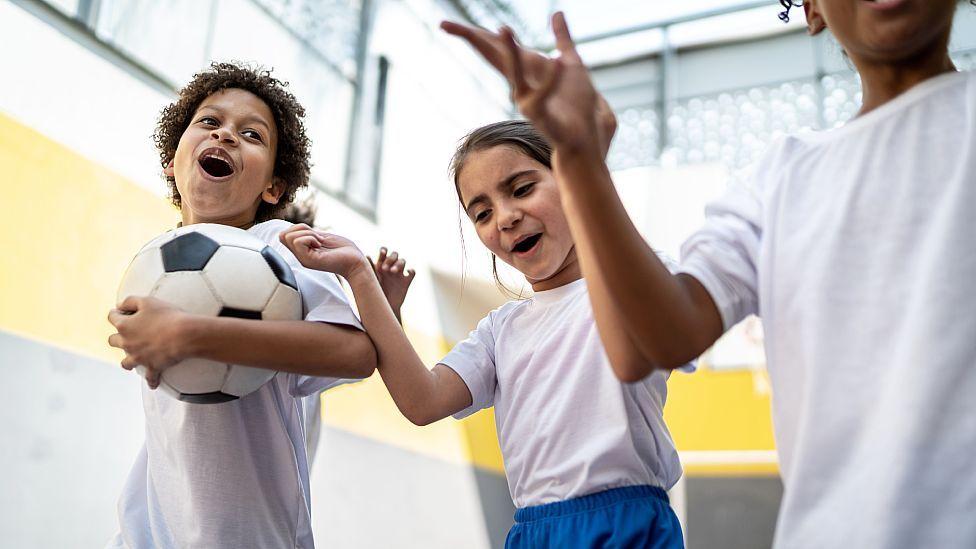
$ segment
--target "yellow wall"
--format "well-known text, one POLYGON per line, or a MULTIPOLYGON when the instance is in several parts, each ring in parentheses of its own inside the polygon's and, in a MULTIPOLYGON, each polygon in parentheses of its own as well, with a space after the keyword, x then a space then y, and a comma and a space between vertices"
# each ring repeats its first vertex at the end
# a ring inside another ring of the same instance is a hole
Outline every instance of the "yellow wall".
MULTIPOLYGON (((150 238, 176 225, 178 212, 165 200, 0 113, 0 170, 5 208, 0 243, 5 251, 0 257, 0 328, 114 363, 122 357, 105 343, 112 330, 105 317, 114 302, 117 284, 132 255, 150 238)), ((717 372, 705 367, 694 375, 676 374, 671 377, 666 417, 679 450, 764 450, 773 448, 768 394, 751 371, 717 372)), ((496 439, 493 414, 489 409, 460 422, 446 420, 424 428, 414 427, 399 414, 377 375, 362 383, 328 392, 323 413, 327 423, 383 442, 454 463, 470 463, 490 471, 504 471, 496 439)), ((441 336, 408 329, 408 334, 425 360, 433 364, 449 348, 441 336)), ((744 467, 722 464, 689 468, 689 473, 775 473, 775 466, 744 467)))

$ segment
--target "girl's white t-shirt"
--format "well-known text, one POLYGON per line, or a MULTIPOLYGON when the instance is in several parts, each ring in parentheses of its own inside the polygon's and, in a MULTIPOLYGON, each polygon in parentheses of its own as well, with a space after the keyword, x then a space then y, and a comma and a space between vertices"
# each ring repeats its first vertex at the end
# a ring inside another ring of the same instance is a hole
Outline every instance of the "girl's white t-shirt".
POLYGON ((748 185, 734 185, 724 197, 708 207, 706 225, 683 245, 682 270, 697 278, 710 291, 727 329, 752 312, 762 317, 773 396, 773 424, 785 490, 775 537, 776 548, 973 549, 976 543, 976 218, 976 73, 949 73, 924 81, 884 105, 834 131, 788 137, 773 145, 748 185))
MULTIPOLYGON (((189 404, 143 386, 143 400, 146 424, 146 441, 131 470, 118 504, 120 532, 107 546, 112 549, 240 548, 285 547, 307 549, 314 548, 310 519, 309 468, 306 447, 306 421, 303 398, 351 380, 280 372, 257 391, 231 402, 209 405, 189 404)), ((328 322, 363 329, 334 274, 304 268, 277 237, 292 224, 276 219, 254 226, 247 231, 268 243, 286 260, 296 277, 302 297, 306 321, 328 322)))
POLYGON ((456 371, 472 393, 473 405, 454 416, 459 419, 494 405, 497 432, 513 502, 519 508, 560 501, 622 486, 651 485, 668 490, 681 476, 681 466, 674 445, 663 418, 668 372, 656 371, 638 383, 623 383, 614 376, 596 328, 585 280, 579 280, 558 288, 535 293, 530 299, 510 302, 493 311, 440 362, 456 371))

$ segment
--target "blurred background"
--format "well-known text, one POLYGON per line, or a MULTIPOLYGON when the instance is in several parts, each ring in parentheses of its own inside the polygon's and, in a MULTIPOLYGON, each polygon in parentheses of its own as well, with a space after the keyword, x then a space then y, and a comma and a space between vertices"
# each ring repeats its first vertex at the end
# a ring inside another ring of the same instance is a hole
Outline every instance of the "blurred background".
MULTIPOLYGON (((33 548, 102 547, 117 528, 116 501, 144 435, 139 379, 116 365, 122 356, 107 346, 107 315, 123 270, 144 242, 175 225, 179 215, 168 202, 151 136, 157 115, 192 74, 215 60, 241 60, 274 68, 308 110, 307 126, 313 142, 313 186, 302 198, 314 207, 316 224, 355 239, 366 252, 384 245, 399 251, 419 273, 403 310, 406 332, 432 365, 481 318, 506 300, 492 281, 489 259, 458 207, 446 166, 459 138, 481 124, 515 116, 505 83, 461 42, 438 31, 439 21, 449 19, 495 28, 508 23, 528 45, 551 48, 548 13, 563 9, 597 84, 617 112, 620 127, 608 160, 631 216, 653 246, 677 258, 681 241, 703 221, 702 206, 755 161, 771 139, 781 133, 817 131, 842 124, 860 107, 859 83, 832 37, 807 37, 801 8, 784 24, 777 1, 579 0, 0 0, 0 181, 3 207, 0 264, 0 471, 0 547, 33 548)), ((449 419, 421 429, 401 418, 377 376, 323 395, 322 412, 312 469, 313 525, 320 547, 501 547, 513 512, 490 409, 460 422, 449 419)), ((685 465, 685 477, 671 493, 691 548, 768 548, 781 494, 769 413, 769 390, 763 362, 761 324, 749 318, 704 355, 698 373, 672 375, 666 417, 685 465)), ((961 70, 976 66, 976 8, 961 1, 950 49, 961 70)), ((519 286, 519 277, 506 273, 509 286, 519 286)))

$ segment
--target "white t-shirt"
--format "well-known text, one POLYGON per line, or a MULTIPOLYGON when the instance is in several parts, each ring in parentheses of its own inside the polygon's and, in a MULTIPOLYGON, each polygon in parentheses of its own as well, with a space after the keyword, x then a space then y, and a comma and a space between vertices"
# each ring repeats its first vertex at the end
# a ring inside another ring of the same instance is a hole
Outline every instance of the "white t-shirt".
MULTIPOLYGON (((340 379, 281 373, 255 392, 232 402, 213 405, 188 404, 142 386, 147 439, 134 464, 119 502, 120 533, 110 542, 109 547, 134 549, 205 548, 312 548, 308 467, 305 437, 305 415, 302 398, 346 381, 340 379)), ((305 269, 278 239, 278 234, 292 224, 274 219, 254 226, 248 231, 271 245, 290 264, 299 285, 307 320, 352 326, 362 329, 334 274, 305 269)))
POLYGON ((638 383, 624 384, 614 376, 596 328, 585 280, 581 279, 561 287, 536 293, 531 299, 506 303, 479 322, 478 326, 441 361, 460 375, 472 394, 473 405, 455 415, 458 420, 484 408, 494 406, 497 432, 513 502, 519 508, 569 499, 612 488, 634 485, 653 485, 667 490, 679 479, 682 467, 662 414, 667 392, 667 372, 656 371, 638 383))
POLYGON ((775 433, 785 489, 775 539, 776 548, 945 549, 976 547, 976 287, 976 73, 952 73, 932 78, 837 130, 787 138, 773 145, 748 187, 735 187, 708 208, 706 225, 683 245, 683 269, 701 281, 717 304, 726 329, 751 312, 762 316, 773 399, 775 433))

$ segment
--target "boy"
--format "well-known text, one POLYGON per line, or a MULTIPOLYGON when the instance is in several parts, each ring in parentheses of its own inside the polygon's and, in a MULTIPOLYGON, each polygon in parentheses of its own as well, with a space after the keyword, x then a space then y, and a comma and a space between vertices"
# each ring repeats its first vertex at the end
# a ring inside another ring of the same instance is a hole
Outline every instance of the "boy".
POLYGON ((277 238, 290 224, 275 217, 309 179, 309 152, 302 119, 305 110, 271 73, 231 64, 214 64, 210 70, 197 74, 181 92, 177 101, 164 109, 154 136, 174 204, 181 208, 182 224, 219 223, 242 228, 272 245, 289 263, 298 281, 306 313, 305 320, 268 322, 189 315, 153 298, 129 298, 108 314, 117 331, 108 342, 126 353, 121 365, 128 370, 141 363, 148 371, 143 397, 147 440, 131 471, 119 503, 120 532, 108 547, 118 548, 313 547, 303 398, 339 383, 341 378, 367 378, 375 368, 375 350, 349 306, 334 276, 304 269, 277 238), (282 372, 256 392, 232 402, 215 405, 186 404, 154 390, 164 369, 189 356, 278 370, 282 372))
POLYGON ((465 38, 510 80, 519 109, 557 145, 554 166, 585 278, 607 298, 592 305, 628 335, 634 359, 615 372, 622 380, 639 380, 656 368, 672 368, 707 349, 724 331, 752 312, 764 318, 777 446, 785 490, 773 546, 782 548, 969 549, 976 546, 976 418, 976 319, 973 286, 976 272, 972 211, 976 203, 976 74, 955 72, 947 47, 956 6, 955 0, 804 0, 810 34, 830 29, 861 76, 864 101, 859 116, 837 130, 788 137, 773 144, 746 188, 735 188, 708 209, 706 225, 684 244, 681 274, 671 275, 632 225, 616 193, 595 136, 597 96, 560 13, 552 20, 560 58, 547 60, 521 49, 507 29, 498 34, 447 23, 444 30, 465 38))

